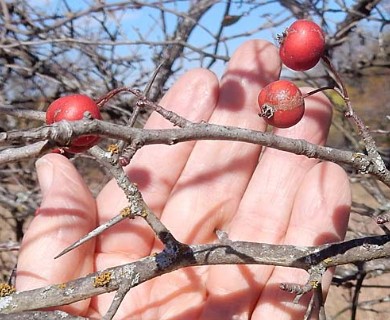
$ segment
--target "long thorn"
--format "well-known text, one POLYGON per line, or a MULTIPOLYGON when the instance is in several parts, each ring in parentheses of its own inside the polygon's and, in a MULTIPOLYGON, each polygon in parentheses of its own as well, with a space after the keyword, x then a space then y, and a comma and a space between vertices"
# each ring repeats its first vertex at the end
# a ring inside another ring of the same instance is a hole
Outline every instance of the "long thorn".
MULTIPOLYGON (((143 91, 143 96, 146 97, 147 97, 150 91, 157 76, 157 75, 161 68, 163 64, 164 63, 160 63, 154 71, 151 78, 148 82, 146 86, 143 91)), ((129 121, 129 125, 132 126, 135 124, 136 119, 138 116, 140 109, 140 107, 137 103, 134 108, 133 113, 129 121)))
MULTIPOLYGON (((122 166, 124 166, 128 165, 130 161, 134 154, 134 150, 131 150, 126 147, 127 145, 124 141, 120 141, 119 146, 120 150, 123 150, 122 154, 120 157, 120 162, 122 166)), ((163 64, 164 63, 160 63, 154 71, 152 77, 148 82, 142 93, 142 97, 148 98, 148 95, 157 76, 157 75, 163 64)), ((140 104, 136 103, 133 109, 132 115, 131 116, 128 122, 129 126, 132 127, 135 125, 136 121, 137 118, 141 109, 140 104)))
POLYGON ((81 238, 65 249, 60 253, 56 256, 53 258, 56 259, 67 253, 72 250, 78 247, 89 240, 97 236, 107 229, 127 218, 128 218, 128 216, 121 214, 119 214, 105 223, 99 226, 93 230, 83 237, 81 238))

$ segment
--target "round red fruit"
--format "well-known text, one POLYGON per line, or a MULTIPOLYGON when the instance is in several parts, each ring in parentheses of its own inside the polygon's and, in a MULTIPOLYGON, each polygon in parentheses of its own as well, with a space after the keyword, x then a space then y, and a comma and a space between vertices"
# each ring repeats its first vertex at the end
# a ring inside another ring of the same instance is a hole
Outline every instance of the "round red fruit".
MULTIPOLYGON (((79 94, 75 95, 71 95, 59 98, 50 104, 46 113, 46 123, 51 124, 63 120, 72 121, 81 120, 87 115, 94 119, 101 119, 100 111, 94 100, 87 96, 79 94)), ((68 152, 77 153, 85 151, 92 147, 93 145, 97 144, 100 139, 97 135, 83 135, 72 140, 71 144, 67 150, 68 152)))
POLYGON ((298 123, 303 116, 305 108, 304 99, 302 94, 298 87, 292 82, 285 80, 279 80, 269 84, 261 90, 258 96, 258 102, 260 109, 260 116, 269 124, 275 127, 282 128, 288 128, 298 123))
POLYGON ((317 64, 324 53, 325 49, 325 36, 320 26, 311 21, 302 19, 296 21, 286 30, 281 39, 280 44, 280 49, 279 53, 282 61, 287 67, 297 71, 303 71, 311 69, 317 64))

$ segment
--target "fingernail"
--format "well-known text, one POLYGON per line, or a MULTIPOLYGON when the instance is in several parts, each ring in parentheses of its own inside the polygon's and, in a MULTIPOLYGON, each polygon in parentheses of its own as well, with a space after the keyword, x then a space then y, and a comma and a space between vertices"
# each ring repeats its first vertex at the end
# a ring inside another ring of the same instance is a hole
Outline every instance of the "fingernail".
POLYGON ((43 198, 47 192, 50 188, 52 184, 53 176, 53 166, 51 162, 49 161, 44 157, 41 157, 43 158, 39 158, 36 162, 35 165, 37 172, 39 184, 41 189, 42 194, 43 198))

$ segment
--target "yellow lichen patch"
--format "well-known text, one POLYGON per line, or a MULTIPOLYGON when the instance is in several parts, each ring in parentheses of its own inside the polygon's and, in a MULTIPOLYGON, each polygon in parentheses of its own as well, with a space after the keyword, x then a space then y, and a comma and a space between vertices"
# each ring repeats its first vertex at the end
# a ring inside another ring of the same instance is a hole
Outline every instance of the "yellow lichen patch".
POLYGON ((107 271, 102 273, 95 278, 94 279, 94 287, 100 287, 107 286, 111 280, 111 272, 107 272, 107 271))
POLYGON ((58 288, 61 289, 65 289, 66 288, 66 284, 64 283, 60 283, 62 284, 58 284, 58 288))
POLYGON ((113 154, 118 154, 119 152, 119 146, 116 144, 111 144, 107 147, 107 151, 113 154))
POLYGON ((131 211, 130 207, 127 207, 123 208, 120 212, 121 216, 125 218, 130 217, 131 215, 131 211))
POLYGON ((10 295, 16 291, 16 289, 12 286, 6 283, 0 283, 0 297, 4 297, 10 295))
POLYGON ((322 261, 326 264, 326 265, 331 263, 333 261, 332 258, 327 258, 322 261))
POLYGON ((140 216, 144 218, 148 215, 148 214, 147 210, 143 209, 141 212, 140 216))

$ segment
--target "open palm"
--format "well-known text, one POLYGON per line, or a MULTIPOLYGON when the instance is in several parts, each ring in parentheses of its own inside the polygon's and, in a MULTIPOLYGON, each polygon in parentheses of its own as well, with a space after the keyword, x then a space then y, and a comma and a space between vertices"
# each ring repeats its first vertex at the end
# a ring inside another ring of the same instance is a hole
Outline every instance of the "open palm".
MULTIPOLYGON (((279 244, 316 245, 342 239, 346 230, 350 201, 350 192, 346 174, 339 166, 269 148, 263 149, 256 145, 227 141, 201 141, 181 143, 173 146, 156 145, 143 147, 126 169, 131 180, 137 183, 146 202, 179 241, 190 244, 216 242, 215 229, 225 230, 231 239, 279 244)), ((66 158, 55 154, 49 154, 38 160, 37 167, 43 198, 42 206, 25 234, 18 262, 17 290, 25 290, 55 283, 62 283, 95 271, 137 260, 161 249, 161 245, 145 222, 141 219, 123 221, 98 237, 56 260, 52 258, 69 245, 96 227, 114 216, 127 205, 124 195, 114 181, 109 182, 95 200, 77 171, 66 158)), ((303 298, 297 306, 292 303, 292 295, 279 290, 279 282, 305 283, 308 274, 300 270, 268 266, 208 266, 188 268, 167 274, 134 288, 128 293, 114 319, 301 319, 309 298, 303 298)), ((195 122, 203 121, 264 131, 267 125, 257 116, 257 96, 260 88, 279 78, 280 66, 277 49, 266 41, 247 41, 236 51, 220 83, 210 71, 199 69, 193 70, 182 76, 161 101, 161 105, 195 122)), ((325 144, 331 119, 331 105, 321 93, 306 99, 306 111, 302 122, 289 129, 273 129, 276 135, 304 139, 317 144, 325 144)), ((69 312, 100 319, 111 303, 114 294, 107 294, 61 308, 69 312)), ((167 128, 172 125, 154 113, 147 123, 147 128, 167 128)), ((330 276, 327 272, 323 287, 329 286, 330 276)))

